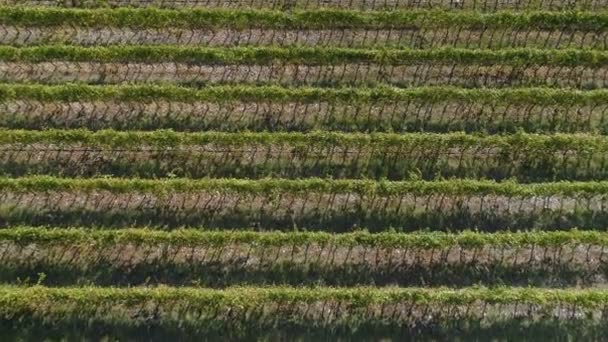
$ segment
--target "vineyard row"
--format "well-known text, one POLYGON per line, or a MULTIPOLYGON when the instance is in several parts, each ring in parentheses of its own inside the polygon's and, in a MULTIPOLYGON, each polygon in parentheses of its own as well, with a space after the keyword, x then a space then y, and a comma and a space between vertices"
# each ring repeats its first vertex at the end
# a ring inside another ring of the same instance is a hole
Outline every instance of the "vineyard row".
POLYGON ((340 232, 366 227, 372 231, 381 231, 393 226, 397 231, 414 231, 427 226, 442 230, 476 228, 485 231, 534 228, 556 230, 578 227, 595 227, 600 230, 608 226, 606 189, 608 185, 604 182, 574 183, 567 182, 520 185, 509 182, 470 181, 466 180, 439 181, 385 182, 307 179, 301 180, 266 179, 257 181, 212 179, 196 180, 88 179, 63 179, 44 177, 26 177, 14 179, 0 178, 1 223, 5 225, 99 226, 116 227, 143 225, 172 228, 205 226, 214 229, 253 227, 261 229, 294 229, 301 227, 313 230, 330 230, 340 232))
POLYGON ((251 27, 236 29, 230 26, 216 29, 212 28, 148 28, 63 26, 58 27, 14 26, 0 26, 0 45, 25 46, 55 44, 64 44, 90 46, 117 45, 172 45, 206 47, 266 46, 273 47, 360 48, 398 48, 421 49, 445 48, 496 49, 519 48, 556 49, 590 49, 605 50, 608 46, 608 30, 600 31, 549 29, 542 29, 474 28, 388 28, 384 29, 352 28, 307 29, 275 28, 270 29, 251 27))
POLYGON ((363 247, 385 249, 419 249, 424 250, 458 248, 470 250, 486 248, 529 248, 533 246, 540 248, 555 248, 575 245, 588 245, 604 248, 608 247, 608 233, 603 231, 587 230, 549 231, 524 231, 487 233, 472 231, 463 231, 459 233, 422 231, 409 233, 387 232, 371 233, 363 229, 359 231, 337 234, 322 232, 300 232, 296 231, 284 232, 279 231, 263 232, 244 229, 240 230, 216 231, 203 228, 167 231, 150 228, 94 229, 73 227, 65 228, 14 227, 0 230, 0 241, 14 243, 24 246, 32 243, 38 246, 93 244, 103 249, 116 244, 131 244, 136 246, 165 244, 178 247, 224 247, 243 244, 250 245, 254 249, 263 249, 273 247, 304 246, 309 245, 345 247, 363 247))
POLYGON ((0 230, 0 283, 15 283, 15 279, 37 281, 39 272, 45 274, 44 285, 61 285, 88 284, 129 286, 147 283, 180 285, 195 284, 212 287, 220 287, 238 284, 270 284, 350 286, 363 285, 437 286, 442 285, 459 286, 503 284, 545 286, 591 286, 603 283, 608 276, 605 266, 607 241, 606 232, 586 231, 543 232, 539 231, 489 234, 468 231, 460 234, 432 232, 418 232, 411 234, 388 232, 373 234, 361 231, 336 235, 318 232, 255 232, 250 230, 210 231, 197 229, 177 230, 170 232, 146 229, 124 228, 117 230, 74 228, 61 229, 19 227, 0 230))
POLYGON ((299 179, 301 180, 273 179, 247 180, 243 179, 203 179, 199 180, 183 179, 170 179, 158 180, 107 178, 81 179, 70 179, 39 176, 16 178, 0 178, 0 190, 5 191, 80 191, 84 192, 107 191, 119 193, 139 192, 141 191, 167 195, 173 192, 185 192, 212 191, 255 194, 257 193, 269 195, 284 192, 307 195, 312 192, 323 193, 352 193, 371 196, 385 196, 405 194, 422 195, 443 195, 465 196, 501 195, 517 197, 570 196, 585 198, 608 194, 608 182, 564 182, 525 184, 519 184, 512 182, 499 182, 476 180, 409 181, 398 182, 359 180, 299 179))
POLYGON ((442 87, 396 88, 387 87, 365 88, 330 88, 259 86, 238 85, 224 86, 210 86, 196 89, 169 85, 100 85, 67 84, 54 86, 35 84, 0 84, 0 101, 21 100, 28 100, 46 102, 57 101, 61 102, 98 101, 150 102, 160 100, 182 102, 229 102, 233 101, 286 103, 295 102, 308 103, 327 102, 343 104, 358 104, 403 102, 412 101, 428 103, 458 102, 463 103, 484 103, 503 106, 509 104, 548 106, 554 105, 565 106, 587 105, 598 106, 608 101, 608 90, 602 89, 585 91, 550 88, 510 88, 498 89, 442 87))
POLYGON ((545 133, 578 133, 582 132, 608 134, 608 91, 602 90, 581 91, 546 88, 532 88, 472 89, 445 87, 401 88, 285 88, 270 86, 208 86, 198 89, 165 85, 65 85, 1 84, 0 89, 0 126, 5 128, 39 130, 53 128, 74 129, 85 128, 89 129, 144 130, 171 129, 188 132, 217 131, 239 132, 246 131, 292 131, 307 132, 316 130, 354 132, 452 132, 457 131, 499 133, 512 133, 518 131, 545 133))
POLYGON ((0 62, 37 62, 50 61, 81 62, 85 61, 98 62, 127 62, 205 64, 248 64, 265 65, 274 63, 314 65, 356 63, 377 63, 388 66, 420 63, 449 64, 453 63, 477 65, 492 65, 496 64, 522 67, 533 65, 602 67, 608 63, 608 52, 596 50, 548 50, 530 49, 478 50, 446 48, 427 50, 399 49, 362 49, 297 47, 289 48, 263 47, 205 48, 170 46, 131 46, 85 47, 62 45, 43 46, 18 48, 0 45, 0 62))
POLYGON ((149 132, 104 130, 100 131, 80 130, 47 130, 41 131, 19 130, 0 130, 0 144, 9 145, 52 145, 57 147, 75 145, 80 145, 84 147, 113 149, 148 148, 152 149, 204 145, 235 147, 244 147, 254 145, 287 145, 292 146, 300 151, 304 151, 308 148, 325 148, 334 147, 339 150, 380 149, 386 153, 404 153, 418 148, 433 151, 444 149, 456 149, 477 148, 481 150, 493 149, 494 153, 503 155, 508 152, 498 152, 500 148, 523 150, 528 154, 536 150, 542 150, 538 153, 553 153, 561 151, 584 153, 600 153, 608 150, 608 138, 603 136, 582 134, 565 134, 545 135, 521 133, 512 135, 471 135, 460 133, 437 134, 431 133, 414 133, 406 134, 378 133, 368 134, 331 132, 293 133, 242 132, 238 133, 210 132, 193 132, 187 133, 162 130, 149 132))
POLYGON ((151 9, 125 9, 71 10, 0 7, 0 43, 16 46, 48 44, 101 45, 164 45, 169 44, 218 47, 241 46, 291 46, 369 48, 374 47, 407 47, 415 49, 426 49, 442 47, 467 48, 588 48, 604 50, 608 40, 605 28, 607 21, 605 14, 586 14, 578 12, 557 13, 550 12, 481 14, 428 11, 392 12, 320 11, 297 11, 292 13, 269 11, 199 10, 180 11, 151 9))
MULTIPOLYGON (((71 82, 101 84, 130 83, 173 83, 200 87, 215 84, 233 84, 237 83, 261 85, 265 84, 295 86, 368 86, 389 85, 401 87, 436 86, 488 87, 543 86, 576 88, 588 90, 608 87, 608 64, 597 66, 530 65, 524 66, 519 65, 497 64, 489 65, 460 63, 457 59, 442 63, 428 62, 415 62, 411 64, 391 65, 380 63, 355 63, 320 65, 310 65, 305 63, 315 63, 314 58, 302 64, 286 64, 286 61, 266 62, 259 64, 200 64, 195 59, 188 63, 178 63, 166 61, 162 63, 140 62, 72 62, 59 60, 43 62, 4 62, 0 55, 0 81, 7 83, 27 83, 38 82, 46 84, 67 83, 71 82)), ((58 52, 57 59, 62 57, 71 58, 58 52)))
POLYGON ((290 100, 282 98, 262 100, 249 99, 245 94, 242 100, 221 99, 197 102, 194 98, 179 102, 159 98, 149 99, 144 94, 142 100, 98 100, 86 101, 86 96, 81 100, 68 101, 12 100, 0 101, 0 128, 40 130, 49 129, 131 130, 144 131, 167 129, 189 132, 213 131, 236 132, 300 132, 323 131, 360 132, 392 132, 396 133, 423 132, 445 133, 454 132, 514 133, 519 131, 535 133, 591 133, 608 134, 608 105, 594 102, 566 105, 554 104, 519 103, 515 102, 501 104, 502 100, 489 97, 476 103, 446 98, 442 101, 429 99, 395 100, 354 100, 350 104, 338 99, 318 102, 311 99, 304 99, 300 102, 283 102, 290 100))
POLYGON ((25 131, 0 130, 0 173, 13 176, 40 174, 63 176, 92 176, 107 175, 150 178, 163 177, 233 177, 260 178, 272 176, 286 178, 324 177, 337 178, 364 178, 397 180, 420 178, 429 180, 441 178, 483 178, 499 180, 513 178, 523 182, 555 180, 601 180, 607 176, 608 139, 602 136, 586 135, 532 135, 528 134, 475 136, 459 133, 443 134, 413 133, 405 135, 376 133, 371 135, 316 132, 308 134, 296 133, 178 133, 170 131, 134 132, 65 130, 25 131))
POLYGON ((301 336, 326 336, 354 330, 357 336, 373 333, 389 336, 401 334, 419 334, 442 335, 455 329, 459 335, 484 336, 493 332, 507 333, 504 329, 516 334, 521 324, 526 324, 526 336, 573 336, 601 337, 605 330, 607 294, 605 290, 548 290, 544 289, 472 288, 459 290, 437 289, 381 289, 359 288, 345 289, 323 288, 298 289, 292 288, 233 288, 222 290, 183 288, 72 288, 20 287, 2 286, 0 290, 0 323, 7 333, 14 330, 32 337, 45 331, 47 337, 57 332, 69 333, 82 337, 91 334, 127 337, 140 336, 167 337, 220 336, 234 338, 252 336, 301 336))

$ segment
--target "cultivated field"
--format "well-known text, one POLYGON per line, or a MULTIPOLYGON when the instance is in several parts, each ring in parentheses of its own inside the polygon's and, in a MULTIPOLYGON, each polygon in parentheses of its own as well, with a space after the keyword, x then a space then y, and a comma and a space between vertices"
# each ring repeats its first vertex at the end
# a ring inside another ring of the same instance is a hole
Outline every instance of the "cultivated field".
POLYGON ((299 340, 303 341, 418 340, 603 340, 608 329, 608 0, 0 0, 0 340, 299 340))

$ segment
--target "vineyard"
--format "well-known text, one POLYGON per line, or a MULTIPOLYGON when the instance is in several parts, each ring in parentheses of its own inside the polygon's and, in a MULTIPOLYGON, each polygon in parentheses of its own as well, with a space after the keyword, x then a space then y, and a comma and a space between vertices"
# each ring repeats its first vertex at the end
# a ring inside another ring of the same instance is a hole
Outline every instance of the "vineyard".
POLYGON ((603 340, 608 330, 608 3, 604 0, 0 0, 0 340, 144 340, 148 341, 253 340, 349 341, 456 340, 603 340))

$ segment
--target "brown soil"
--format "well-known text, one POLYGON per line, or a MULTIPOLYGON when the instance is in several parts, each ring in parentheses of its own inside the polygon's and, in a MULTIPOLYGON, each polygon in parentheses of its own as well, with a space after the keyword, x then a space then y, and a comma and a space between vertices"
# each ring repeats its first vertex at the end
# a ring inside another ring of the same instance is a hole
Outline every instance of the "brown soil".
MULTIPOLYGON (((212 312, 214 324, 237 324, 244 321, 264 322, 267 326, 272 326, 273 322, 305 322, 316 328, 334 328, 349 321, 354 316, 363 321, 376 322, 381 321, 387 325, 399 325, 400 329, 417 328, 440 327, 444 324, 454 328, 459 319, 470 320, 477 320, 482 327, 492 327, 506 320, 525 319, 518 323, 544 322, 556 319, 563 320, 583 319, 587 322, 599 323, 606 319, 606 314, 602 307, 592 308, 567 304, 547 304, 543 305, 519 303, 500 304, 478 301, 467 305, 429 302, 423 304, 419 301, 404 300, 387 304, 355 305, 347 300, 339 301, 330 299, 314 301, 276 300, 253 306, 227 301, 226 304, 207 308, 202 312, 193 307, 185 298, 154 300, 136 299, 132 301, 107 300, 98 304, 94 313, 89 316, 91 321, 117 319, 126 324, 134 321, 140 324, 149 324, 150 318, 161 319, 167 324, 207 318, 206 312, 212 312)), ((48 297, 37 301, 37 305, 31 314, 50 318, 73 311, 82 312, 73 306, 60 305, 66 302, 73 302, 65 299, 48 297)), ((280 333, 281 329, 274 332, 280 333)))
MULTIPOLYGON (((534 197, 523 198, 494 195, 477 196, 421 195, 406 194, 390 196, 364 196, 353 193, 341 194, 325 194, 309 192, 304 194, 281 193, 276 195, 237 193, 215 191, 185 192, 174 192, 162 195, 136 192, 118 193, 99 191, 89 193, 77 192, 12 192, 8 190, 0 193, 0 200, 4 208, 35 210, 87 210, 104 212, 122 212, 126 210, 138 210, 155 209, 182 214, 190 212, 205 212, 218 217, 232 215, 236 212, 263 213, 278 218, 296 218, 300 216, 313 214, 319 217, 328 217, 338 212, 345 214, 360 208, 379 214, 391 214, 407 212, 417 213, 466 211, 470 213, 491 212, 497 215, 510 214, 540 213, 547 210, 568 213, 585 208, 593 212, 603 212, 608 205, 608 197, 599 195, 586 198, 577 198, 560 196, 534 197)), ((252 223, 257 219, 252 216, 252 223)))
POLYGON ((607 257, 605 249, 600 246, 585 244, 566 244, 557 248, 551 248, 531 245, 523 248, 499 247, 466 248, 455 246, 446 249, 402 248, 377 248, 358 245, 351 248, 331 244, 289 245, 278 247, 243 244, 231 244, 220 248, 211 246, 181 246, 159 244, 143 245, 121 244, 100 247, 95 244, 45 245, 32 244, 24 246, 5 241, 0 243, 0 260, 4 264, 24 264, 47 263, 67 265, 84 268, 99 262, 107 262, 116 266, 128 268, 146 264, 206 265, 221 263, 227 268, 245 268, 253 270, 287 262, 305 265, 312 264, 329 266, 365 265, 376 271, 415 267, 474 265, 484 267, 495 265, 550 268, 567 265, 588 270, 594 270, 603 266, 607 257))
POLYGON ((542 48, 583 48, 606 49, 606 33, 576 31, 565 32, 561 30, 550 31, 528 30, 517 31, 509 30, 472 30, 456 28, 436 29, 382 29, 378 30, 352 29, 303 30, 261 29, 256 28, 243 30, 221 29, 212 30, 168 28, 156 29, 106 28, 94 28, 69 26, 50 28, 0 26, 0 43, 21 46, 58 43, 66 43, 85 46, 104 45, 173 44, 177 45, 236 46, 250 45, 265 46, 282 46, 299 45, 315 47, 325 46, 340 47, 355 47, 394 46, 414 48, 456 47, 463 48, 515 48, 519 47, 542 48))
MULTIPOLYGON (((502 170, 502 174, 526 177, 522 172, 522 165, 528 165, 530 159, 527 155, 506 150, 496 147, 452 147, 448 146, 433 148, 429 145, 381 147, 351 145, 347 146, 303 146, 299 144, 251 144, 236 146, 209 143, 201 145, 186 145, 169 148, 160 148, 144 145, 125 148, 104 148, 70 144, 60 145, 47 144, 15 145, 0 145, 0 165, 5 165, 9 173, 12 165, 19 165, 18 169, 42 170, 33 173, 44 173, 51 172, 55 175, 86 176, 111 172, 113 165, 125 165, 118 168, 140 165, 140 169, 161 176, 169 172, 177 172, 178 177, 189 176, 197 178, 207 176, 227 176, 227 169, 254 168, 260 173, 249 176, 254 178, 274 175, 278 177, 295 178, 305 176, 311 167, 322 168, 335 167, 343 170, 334 177, 341 178, 356 178, 367 175, 374 170, 378 161, 383 160, 385 169, 394 172, 400 166, 399 161, 406 161, 411 169, 434 170, 444 175, 475 175, 481 177, 492 177, 488 173, 494 170, 502 170)), ((559 150, 548 156, 552 156, 551 165, 574 170, 578 166, 577 176, 583 178, 602 173, 601 169, 605 157, 603 153, 581 154, 567 150, 559 150), (589 164, 580 168, 581 163, 589 164)), ((425 179, 430 176, 426 170, 425 179)))
POLYGON ((195 127, 205 126, 215 130, 237 130, 252 127, 281 130, 322 129, 334 122, 356 123, 352 131, 379 130, 389 126, 396 131, 411 124, 432 131, 435 126, 454 127, 459 131, 464 124, 474 124, 482 126, 491 126, 506 122, 513 124, 528 124, 546 127, 559 121, 562 130, 577 131, 592 131, 598 129, 606 120, 608 105, 588 105, 574 106, 521 104, 493 105, 486 103, 460 103, 454 100, 436 104, 410 101, 351 105, 325 102, 307 103, 290 102, 286 103, 258 102, 197 102, 189 103, 158 100, 153 102, 116 102, 112 101, 78 102, 44 102, 24 100, 0 102, 0 111, 3 115, 4 125, 10 126, 10 121, 16 119, 32 124, 53 127, 88 127, 98 129, 114 127, 126 128, 146 122, 161 128, 176 122, 195 127))
POLYGON ((102 83, 151 82, 194 83, 267 83, 289 85, 350 84, 388 84, 400 86, 447 85, 504 87, 529 84, 567 87, 592 88, 608 87, 608 67, 570 67, 534 66, 517 68, 503 65, 488 66, 455 64, 451 65, 429 64, 391 66, 387 65, 364 64, 326 65, 317 66, 307 65, 193 65, 173 63, 150 64, 138 63, 51 62, 35 63, 24 63, 0 62, 0 81, 9 82, 34 82, 51 83, 74 82, 102 83))

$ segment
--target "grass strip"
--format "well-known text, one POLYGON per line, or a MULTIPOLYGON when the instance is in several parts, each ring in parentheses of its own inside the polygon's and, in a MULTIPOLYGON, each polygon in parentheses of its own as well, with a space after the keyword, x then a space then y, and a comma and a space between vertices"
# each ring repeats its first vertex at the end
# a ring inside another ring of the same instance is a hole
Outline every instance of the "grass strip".
POLYGON ((0 230, 0 240, 22 245, 35 244, 40 246, 51 245, 94 244, 101 247, 119 244, 149 245, 168 244, 177 247, 207 246, 216 248, 233 244, 251 244, 260 248, 314 244, 328 245, 344 247, 360 246, 376 248, 405 248, 428 249, 459 247, 466 248, 494 247, 499 248, 507 247, 512 248, 524 247, 534 245, 540 247, 557 247, 573 244, 581 244, 608 247, 608 233, 590 230, 546 231, 531 231, 486 233, 466 230, 458 233, 440 232, 418 232, 406 233, 388 232, 372 233, 363 231, 335 234, 324 232, 262 232, 247 230, 207 231, 203 229, 178 229, 171 231, 156 230, 149 228, 99 229, 72 227, 68 228, 34 227, 21 226, 0 230))
POLYGON ((310 133, 288 132, 241 132, 237 133, 215 132, 185 133, 168 130, 146 131, 126 131, 104 130, 97 131, 81 130, 63 130, 53 129, 41 131, 21 130, 0 130, 0 144, 32 144, 77 145, 114 149, 139 147, 174 148, 186 146, 206 145, 239 147, 254 145, 280 145, 298 147, 325 147, 330 146, 359 149, 367 148, 374 149, 392 148, 403 152, 412 148, 421 149, 428 148, 432 150, 448 148, 489 148, 525 150, 529 153, 548 153, 565 150, 571 152, 576 151, 580 153, 595 153, 608 150, 608 137, 588 134, 560 134, 548 135, 521 133, 505 135, 472 135, 458 132, 442 134, 430 133, 410 133, 406 134, 380 133, 365 134, 361 133, 315 132, 310 133))
POLYGON ((74 191, 83 192, 108 191, 117 193, 146 192, 161 194, 176 192, 216 191, 223 192, 237 192, 256 194, 275 194, 283 192, 296 193, 357 193, 369 196, 378 195, 418 194, 423 195, 434 194, 457 195, 498 195, 527 197, 542 196, 575 196, 584 198, 608 193, 608 181, 588 182, 559 182, 520 184, 511 181, 497 182, 492 181, 459 179, 432 181, 393 181, 349 180, 335 180, 314 178, 302 179, 283 179, 269 178, 257 180, 235 179, 155 179, 87 178, 61 178, 45 176, 29 176, 16 178, 0 177, 0 190, 21 192, 74 191))
POLYGON ((428 63, 441 64, 505 65, 516 66, 538 65, 604 67, 608 62, 608 52, 603 51, 570 49, 558 50, 524 49, 524 48, 497 50, 477 50, 453 48, 443 48, 428 50, 406 49, 367 49, 295 47, 289 48, 265 47, 205 48, 161 45, 157 46, 138 46, 82 47, 63 45, 40 46, 19 48, 7 46, 0 46, 0 61, 9 62, 29 63, 52 61, 81 62, 131 62, 154 63, 169 62, 191 64, 255 64, 260 65, 278 63, 314 65, 357 63, 373 63, 391 65, 428 63))
POLYGON ((247 28, 282 29, 426 29, 459 27, 465 29, 559 30, 565 29, 599 32, 608 28, 608 14, 601 12, 566 11, 560 12, 543 11, 486 13, 471 11, 412 10, 406 11, 360 11, 335 9, 282 11, 241 9, 187 9, 179 10, 152 8, 126 8, 74 9, 11 7, 0 7, 0 25, 7 25, 43 27, 70 26, 95 27, 126 27, 140 29, 182 28, 195 29, 213 29, 224 28, 243 29, 247 28))
POLYGON ((172 85, 101 85, 70 84, 54 85, 26 84, 0 84, 0 101, 23 100, 74 102, 95 101, 120 101, 151 102, 160 100, 186 102, 206 101, 221 102, 237 101, 282 103, 287 102, 331 102, 348 104, 361 103, 377 103, 397 101, 418 101, 428 103, 439 103, 453 101, 469 103, 521 104, 552 105, 586 105, 608 103, 608 90, 604 89, 584 91, 572 89, 546 88, 541 87, 531 88, 461 88, 449 86, 402 88, 397 88, 382 86, 373 88, 359 87, 330 88, 314 87, 296 87, 229 85, 207 86, 199 89, 172 85))

